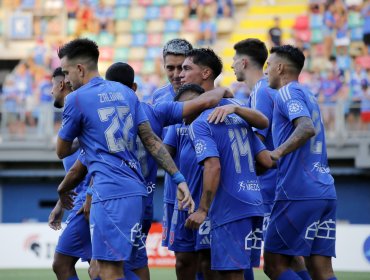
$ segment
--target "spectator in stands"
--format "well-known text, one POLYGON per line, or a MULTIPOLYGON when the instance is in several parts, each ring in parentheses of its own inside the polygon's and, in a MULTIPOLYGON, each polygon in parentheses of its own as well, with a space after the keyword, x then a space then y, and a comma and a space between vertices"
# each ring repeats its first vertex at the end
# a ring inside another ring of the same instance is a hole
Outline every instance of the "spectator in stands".
POLYGON ((336 15, 336 20, 335 25, 336 35, 335 39, 334 44, 336 48, 336 53, 342 55, 347 55, 348 53, 348 47, 350 43, 350 40, 348 32, 347 16, 346 12, 341 11, 340 13, 336 15))
POLYGON ((322 109, 323 117, 326 129, 330 131, 334 129, 335 106, 336 102, 339 98, 339 92, 342 87, 342 82, 336 74, 335 70, 331 68, 328 72, 326 76, 322 77, 321 83, 321 87, 319 96, 319 100, 322 105, 322 109))
POLYGON ((348 128, 357 130, 359 129, 361 109, 361 102, 363 98, 364 93, 362 88, 362 84, 365 79, 366 82, 366 72, 364 68, 359 64, 355 64, 353 69, 351 69, 349 85, 350 87, 348 100, 349 102, 349 111, 347 117, 347 121, 349 125, 348 128))
POLYGON ((361 109, 361 111, 362 129, 365 130, 369 128, 370 120, 370 94, 369 79, 366 79, 362 80, 361 87, 363 92, 362 96, 361 109))
POLYGON ((213 10, 211 9, 204 9, 204 11, 201 17, 200 26, 200 31, 198 35, 198 44, 201 45, 210 45, 214 43, 216 39, 217 29, 216 23, 214 19, 214 14, 212 14, 213 10))
POLYGON ((370 52, 370 0, 364 0, 364 4, 361 13, 364 19, 363 28, 363 41, 365 45, 365 55, 369 54, 370 52))
POLYGON ((95 8, 95 16, 98 21, 98 32, 106 31, 110 33, 113 33, 114 21, 113 23, 114 14, 113 9, 109 6, 105 5, 104 1, 99 1, 99 5, 95 8))
POLYGON ((77 12, 76 19, 77 17, 77 30, 76 35, 78 36, 85 32, 87 32, 96 33, 96 29, 94 25, 94 16, 92 8, 88 5, 82 2, 77 12))
POLYGON ((273 27, 269 29, 268 33, 271 46, 274 47, 279 46, 281 45, 282 31, 280 27, 280 19, 279 17, 275 17, 274 20, 274 25, 273 27))
POLYGON ((233 1, 231 0, 217 0, 217 17, 224 17, 229 18, 233 17, 234 13, 234 8, 233 1))
POLYGON ((324 14, 323 19, 323 26, 324 46, 324 53, 327 58, 331 56, 332 50, 334 34, 335 22, 334 14, 335 8, 333 4, 329 4, 327 5, 326 5, 324 14))
POLYGON ((202 13, 203 6, 201 4, 202 1, 200 0, 188 0, 187 3, 187 18, 199 18, 200 14, 202 13))
POLYGON ((77 16, 78 11, 79 7, 79 0, 65 0, 65 4, 67 12, 67 14, 68 18, 73 19, 75 19, 77 16))

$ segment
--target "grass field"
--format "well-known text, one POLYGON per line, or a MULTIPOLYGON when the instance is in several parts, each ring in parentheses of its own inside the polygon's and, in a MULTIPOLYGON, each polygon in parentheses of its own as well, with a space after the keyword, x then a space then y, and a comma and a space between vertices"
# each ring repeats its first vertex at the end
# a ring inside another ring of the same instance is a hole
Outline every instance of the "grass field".
MULTIPOLYGON (((0 280, 19 280, 23 279, 32 280, 43 280, 56 279, 52 271, 45 269, 23 269, 19 270, 13 269, 0 269, 0 280)), ((154 269, 151 269, 151 280, 172 280, 176 279, 175 273, 174 269, 167 269, 158 268, 154 269)), ((360 272, 337 272, 336 275, 339 280, 370 280, 370 273, 360 272)), ((264 280, 268 279, 261 270, 255 270, 255 280, 264 280)), ((81 280, 88 280, 89 278, 86 270, 79 270, 78 273, 81 280)))

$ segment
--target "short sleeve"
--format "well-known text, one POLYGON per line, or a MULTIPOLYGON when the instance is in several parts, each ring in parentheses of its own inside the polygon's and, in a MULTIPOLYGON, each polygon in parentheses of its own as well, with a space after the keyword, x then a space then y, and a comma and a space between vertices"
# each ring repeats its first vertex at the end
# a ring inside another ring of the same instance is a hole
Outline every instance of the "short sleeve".
POLYGON ((300 117, 311 117, 309 112, 305 101, 302 92, 298 90, 293 88, 289 88, 289 86, 281 88, 277 94, 276 99, 276 104, 280 112, 287 118, 291 121, 300 117))
MULTIPOLYGON (((257 92, 256 99, 255 108, 252 108, 257 110, 263 114, 268 118, 270 126, 271 126, 272 122, 273 112, 274 103, 272 94, 268 88, 266 87, 262 87, 258 93, 257 92)), ((253 128, 253 130, 266 138, 269 132, 269 127, 265 128, 267 129, 261 129, 253 128)))
POLYGON ((189 135, 192 141, 193 146, 195 151, 198 163, 202 163, 206 158, 215 157, 219 157, 219 152, 217 148, 217 145, 212 135, 212 132, 210 126, 206 120, 196 119, 189 127, 189 135))
POLYGON ((181 123, 183 118, 182 119, 183 109, 183 102, 163 102, 161 103, 157 103, 154 107, 154 111, 156 116, 160 121, 160 122, 164 128, 165 127, 174 124, 181 123))
POLYGON ((61 127, 58 134, 61 139, 71 142, 80 134, 81 128, 82 115, 77 103, 77 94, 72 93, 66 97, 65 104, 63 112, 62 122, 61 127))
POLYGON ((136 125, 139 125, 144 122, 148 121, 148 118, 145 113, 143 108, 138 99, 135 100, 136 104, 135 109, 136 125))
POLYGON ((255 134, 252 130, 248 129, 248 133, 250 136, 249 138, 250 140, 251 147, 253 154, 254 159, 261 151, 266 150, 266 148, 264 144, 262 142, 255 134))
POLYGON ((177 142, 178 144, 177 137, 177 128, 178 126, 173 125, 169 127, 167 132, 163 141, 163 143, 172 147, 177 148, 177 142))
POLYGON ((81 149, 80 153, 78 157, 78 159, 81 163, 83 165, 86 167, 87 167, 87 164, 86 155, 84 151, 84 150, 81 149))

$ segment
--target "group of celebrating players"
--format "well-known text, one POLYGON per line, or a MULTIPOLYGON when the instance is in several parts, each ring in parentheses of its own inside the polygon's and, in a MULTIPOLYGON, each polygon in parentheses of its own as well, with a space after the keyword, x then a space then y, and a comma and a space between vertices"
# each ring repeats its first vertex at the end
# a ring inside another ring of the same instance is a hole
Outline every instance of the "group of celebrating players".
POLYGON ((324 129, 317 100, 310 91, 297 82, 306 57, 299 49, 289 45, 271 48, 269 56, 265 44, 257 39, 246 39, 234 45, 235 52, 232 67, 239 82, 245 82, 252 92, 246 105, 234 98, 227 88, 215 87, 215 80, 222 71, 222 60, 210 48, 194 48, 185 39, 172 39, 163 48, 164 69, 170 83, 155 91, 152 104, 140 103, 136 94, 135 72, 128 63, 118 62, 110 66, 104 79, 98 75, 99 49, 95 42, 88 39, 76 39, 59 48, 60 68, 55 69, 52 80, 55 107, 64 108, 62 122, 57 141, 57 154, 62 160, 67 173, 58 188, 59 199, 49 218, 50 228, 60 229, 64 209, 71 210, 57 245, 52 267, 58 279, 78 279, 74 264, 80 259, 90 262, 89 273, 91 279, 150 279, 145 244, 153 216, 153 194, 155 190, 158 165, 166 171, 164 191, 164 206, 162 244, 175 252, 177 279, 254 279, 253 267, 259 267, 262 243, 264 247, 264 272, 271 279, 336 279, 332 267, 331 258, 335 256, 336 198, 334 183, 327 161, 324 129))

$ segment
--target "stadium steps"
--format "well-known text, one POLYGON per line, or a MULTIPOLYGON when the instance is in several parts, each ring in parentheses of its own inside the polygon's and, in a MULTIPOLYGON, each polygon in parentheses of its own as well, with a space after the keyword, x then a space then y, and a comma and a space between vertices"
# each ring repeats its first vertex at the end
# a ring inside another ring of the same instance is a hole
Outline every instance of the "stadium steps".
POLYGON ((232 84, 235 80, 234 74, 231 68, 232 58, 234 54, 233 45, 239 41, 248 38, 257 38, 267 43, 268 46, 268 38, 267 33, 269 28, 273 26, 273 18, 277 15, 280 19, 281 27, 283 31, 282 42, 290 42, 292 35, 291 33, 296 17, 307 12, 308 8, 308 0, 297 1, 293 0, 275 0, 275 5, 266 5, 265 0, 256 0, 254 1, 249 1, 249 6, 236 14, 235 28, 228 38, 217 43, 218 46, 216 48, 223 60, 224 66, 224 70, 221 84, 228 86, 232 84))

